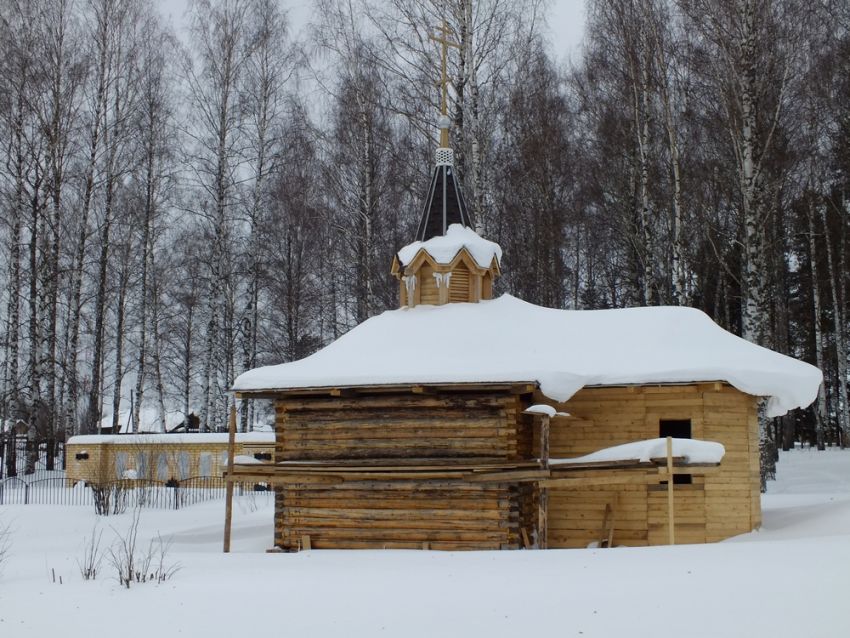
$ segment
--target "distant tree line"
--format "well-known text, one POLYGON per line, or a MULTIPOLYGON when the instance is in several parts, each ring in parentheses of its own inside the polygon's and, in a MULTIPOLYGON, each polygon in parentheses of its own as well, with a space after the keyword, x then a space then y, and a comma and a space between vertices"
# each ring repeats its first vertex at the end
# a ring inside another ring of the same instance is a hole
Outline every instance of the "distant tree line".
MULTIPOLYGON (((315 0, 311 27, 297 40, 277 0, 194 0, 187 34, 174 35, 146 0, 0 0, 0 241, 2 245, 0 423, 25 422, 32 440, 51 446, 71 433, 96 432, 103 417, 131 409, 137 425, 142 409, 195 411, 204 430, 224 427, 232 379, 247 368, 304 357, 365 319, 398 304, 397 285, 387 274, 393 253, 413 237, 436 146, 438 48, 428 37, 446 20, 457 46, 450 57, 452 134, 458 168, 478 231, 501 244, 505 252, 500 290, 546 306, 586 309, 665 304, 694 306, 749 340, 814 363, 826 374, 817 405, 763 425, 761 435, 768 474, 777 449, 799 440, 844 445, 850 432, 847 389, 848 191, 850 184, 850 5, 839 0, 600 0, 589 1, 582 55, 570 64, 555 58, 545 40, 546 0, 315 0)), ((244 410, 240 427, 251 428, 258 415, 244 410)))

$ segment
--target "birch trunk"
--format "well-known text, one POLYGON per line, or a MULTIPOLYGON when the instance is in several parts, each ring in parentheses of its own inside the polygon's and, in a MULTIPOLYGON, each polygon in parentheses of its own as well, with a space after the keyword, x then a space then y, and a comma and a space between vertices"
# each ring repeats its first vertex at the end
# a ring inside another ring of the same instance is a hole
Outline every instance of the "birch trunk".
POLYGON ((148 287, 148 271, 149 263, 153 259, 152 234, 152 225, 154 216, 155 146, 153 122, 148 122, 148 128, 145 146, 145 194, 142 235, 141 278, 139 294, 139 317, 140 329, 137 362, 135 400, 133 407, 133 418, 134 428, 138 424, 144 399, 147 349, 147 313, 149 292, 148 287))
MULTIPOLYGON (((819 287, 820 281, 818 270, 816 244, 814 203, 810 201, 808 209, 809 252, 811 267, 813 308, 814 316, 813 324, 815 337, 815 343, 816 365, 820 370, 824 370, 823 337, 821 323, 822 312, 819 287)), ((826 404, 825 385, 822 381, 819 391, 815 408, 816 426, 816 443, 818 450, 825 450, 825 428, 827 415, 826 404)))
MULTIPOLYGON (((38 270, 39 264, 39 246, 41 213, 40 190, 40 179, 37 174, 29 203, 30 225, 30 239, 28 249, 29 273, 28 307, 29 315, 28 336, 30 380, 29 386, 30 400, 29 412, 31 413, 35 402, 40 399, 41 391, 41 374, 39 352, 40 335, 39 326, 40 313, 38 304, 39 290, 38 270)), ((34 169, 38 173, 38 165, 34 169)))
MULTIPOLYGON (((820 205, 821 220, 824 231, 824 241, 826 246, 828 273, 830 285, 835 346, 837 386, 838 393, 836 405, 836 412, 838 420, 838 428, 843 443, 848 432, 847 427, 848 394, 847 389, 847 368, 844 326, 844 313, 842 301, 842 293, 839 289, 842 277, 841 273, 836 270, 834 252, 829 230, 826 206, 820 205)), ((839 247, 839 267, 844 267, 843 247, 839 247)))
POLYGON ((192 344, 194 336, 193 332, 194 324, 194 302, 188 305, 186 312, 186 324, 185 339, 183 343, 183 371, 182 386, 183 404, 184 422, 188 430, 191 404, 192 358, 193 360, 192 344))
POLYGON ((653 41, 652 46, 659 75, 659 91, 670 156, 670 168, 673 180, 672 205, 672 229, 673 233, 671 251, 672 296, 674 305, 687 305, 685 279, 684 250, 682 228, 683 221, 682 202, 682 186, 678 128, 675 121, 670 97, 668 67, 671 62, 666 53, 663 40, 659 31, 658 15, 647 15, 646 18, 653 32, 653 41))
MULTIPOLYGON (((79 405, 79 385, 77 375, 79 352, 80 325, 82 313, 82 292, 88 233, 88 224, 94 187, 94 179, 101 132, 102 119, 106 106, 107 93, 106 88, 107 64, 107 26, 109 22, 109 11, 100 14, 95 37, 98 52, 97 75, 97 86, 93 102, 94 107, 90 132, 88 158, 85 170, 83 196, 80 212, 79 230, 71 284, 71 301, 69 305, 70 333, 68 358, 68 409, 66 420, 72 433, 78 431, 79 405)), ((88 424, 83 424, 89 432, 88 424)))
POLYGON ((375 212, 374 176, 375 152, 372 125, 365 100, 360 102, 360 119, 362 134, 362 154, 360 160, 360 186, 358 215, 360 224, 357 246, 358 272, 357 291, 357 322, 362 323, 371 315, 372 297, 372 270, 371 255, 373 243, 373 216, 375 212))
POLYGON ((21 290, 22 279, 21 274, 21 256, 22 222, 26 215, 25 170, 23 129, 24 123, 24 104, 23 87, 20 87, 16 102, 17 109, 13 129, 15 191, 9 243, 9 259, 10 295, 8 309, 8 332, 7 341, 9 345, 7 358, 8 366, 8 380, 7 391, 9 399, 8 403, 7 418, 11 418, 13 424, 19 413, 19 391, 20 387, 19 366, 21 290))
MULTIPOLYGON (((164 345, 161 330, 161 320, 162 310, 159 280, 155 259, 156 253, 152 247, 150 268, 151 276, 151 336, 153 340, 153 347, 152 360, 154 371, 160 427, 160 431, 165 432, 167 428, 165 402, 165 389, 162 360, 164 345)), ((188 412, 184 412, 184 417, 188 417, 188 412)))
MULTIPOLYGON (((112 433, 119 433, 121 400, 122 396, 122 384, 124 372, 123 358, 124 336, 125 306, 126 293, 128 281, 127 263, 126 262, 126 255, 119 274, 119 281, 116 308, 114 379, 112 403, 112 433)), ((139 432, 139 423, 134 420, 132 424, 132 433, 139 432)), ((134 410, 131 414, 135 414, 134 410)))

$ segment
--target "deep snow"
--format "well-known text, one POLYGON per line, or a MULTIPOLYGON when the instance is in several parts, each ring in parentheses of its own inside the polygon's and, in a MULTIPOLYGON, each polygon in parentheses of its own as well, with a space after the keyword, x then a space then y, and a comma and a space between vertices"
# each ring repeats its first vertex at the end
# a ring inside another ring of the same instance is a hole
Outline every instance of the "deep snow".
POLYGON ((391 310, 369 319, 328 346, 303 360, 246 371, 234 381, 234 391, 392 384, 488 382, 538 382, 542 393, 556 401, 566 401, 583 386, 726 381, 745 393, 768 397, 767 416, 778 416, 795 407, 806 407, 815 400, 823 376, 816 367, 747 342, 717 326, 703 311, 682 307, 653 307, 589 311, 572 311, 543 308, 506 295, 493 300, 391 310))
MULTIPOLYGON (((176 511, 146 510, 141 514, 144 542, 158 531, 174 539, 172 556, 184 566, 171 582, 121 589, 104 563, 102 575, 94 582, 82 582, 75 563, 97 517, 87 508, 36 506, 0 506, 0 517, 12 524, 11 555, 0 578, 0 635, 4 638, 59 636, 64 638, 197 636, 207 638, 258 635, 360 638, 377 636, 424 637, 521 636, 539 633, 555 636, 648 636, 818 638, 850 635, 850 615, 845 611, 850 578, 850 451, 797 451, 781 456, 778 479, 764 498, 764 529, 719 544, 669 547, 454 553, 419 551, 317 551, 294 554, 265 554, 272 535, 271 502, 240 500, 234 518, 234 554, 220 554, 223 503, 209 503, 176 511), (62 585, 52 583, 51 569, 64 580, 62 585)), ((129 515, 100 519, 105 541, 127 525, 129 515)))

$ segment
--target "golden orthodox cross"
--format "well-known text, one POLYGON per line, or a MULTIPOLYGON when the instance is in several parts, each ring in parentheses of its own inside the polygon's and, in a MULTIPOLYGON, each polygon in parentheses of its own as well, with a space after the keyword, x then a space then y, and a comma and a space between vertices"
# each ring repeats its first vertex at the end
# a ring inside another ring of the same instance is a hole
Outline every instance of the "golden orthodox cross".
POLYGON ((448 148, 449 140, 447 102, 448 85, 450 81, 448 77, 447 68, 448 47, 460 48, 459 44, 449 39, 453 32, 449 27, 445 19, 444 19, 441 27, 438 28, 439 35, 430 35, 429 38, 437 43, 441 44, 441 79, 438 84, 441 88, 441 97, 440 146, 444 148, 448 148))

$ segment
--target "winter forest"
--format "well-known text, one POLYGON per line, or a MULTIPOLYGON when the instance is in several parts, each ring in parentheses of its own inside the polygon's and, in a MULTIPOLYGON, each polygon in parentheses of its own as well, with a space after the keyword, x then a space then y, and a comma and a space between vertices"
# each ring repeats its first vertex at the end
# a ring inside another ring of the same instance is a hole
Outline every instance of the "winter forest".
MULTIPOLYGON (((162 429, 168 413, 197 414, 202 431, 225 428, 231 380, 245 369, 304 357, 371 316, 398 305, 398 284, 388 274, 394 252, 413 238, 437 145, 439 49, 429 38, 445 17, 457 46, 450 55, 452 146, 477 231, 505 249, 498 292, 550 307, 584 309, 666 304, 695 306, 737 335, 818 365, 825 373, 825 386, 815 407, 777 419, 767 434, 768 449, 805 441, 819 446, 846 443, 850 430, 847 383, 850 184, 850 4, 836 0, 589 0, 581 53, 568 62, 553 54, 544 26, 552 6, 545 0, 314 0, 310 22, 296 32, 277 0, 196 0, 190 3, 186 32, 177 34, 149 0, 0 0, 0 348, 0 423, 25 423, 31 439, 50 447, 73 433, 90 433, 128 413, 132 424, 162 429)), ((239 426, 248 430, 263 417, 245 410, 239 426)))

